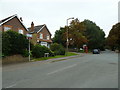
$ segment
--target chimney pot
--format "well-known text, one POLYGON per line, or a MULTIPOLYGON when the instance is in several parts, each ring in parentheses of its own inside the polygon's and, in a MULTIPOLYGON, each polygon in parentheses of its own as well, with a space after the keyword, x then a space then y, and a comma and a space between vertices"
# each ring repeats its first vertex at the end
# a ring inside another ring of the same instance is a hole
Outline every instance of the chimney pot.
POLYGON ((22 17, 20 17, 20 19, 23 23, 22 17))
POLYGON ((31 22, 31 30, 33 33, 34 29, 34 24, 35 23, 31 22))

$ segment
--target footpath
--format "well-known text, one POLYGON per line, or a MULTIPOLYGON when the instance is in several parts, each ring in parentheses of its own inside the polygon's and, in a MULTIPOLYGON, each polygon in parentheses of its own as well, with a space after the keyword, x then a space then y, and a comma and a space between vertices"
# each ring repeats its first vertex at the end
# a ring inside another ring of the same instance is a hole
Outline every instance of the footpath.
POLYGON ((60 61, 68 59, 73 58, 84 56, 84 53, 76 53, 79 55, 69 56, 58 58, 51 59, 40 61, 37 62, 51 62, 60 61))

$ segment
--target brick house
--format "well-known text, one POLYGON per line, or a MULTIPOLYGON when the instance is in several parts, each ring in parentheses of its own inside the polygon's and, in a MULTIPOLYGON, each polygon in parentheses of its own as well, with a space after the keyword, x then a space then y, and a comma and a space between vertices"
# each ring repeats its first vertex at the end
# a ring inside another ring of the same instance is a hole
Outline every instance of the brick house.
POLYGON ((52 43, 51 37, 52 35, 45 24, 36 26, 35 27, 33 22, 32 21, 31 26, 32 27, 28 28, 30 32, 28 33, 32 34, 32 38, 31 42, 34 44, 39 44, 43 46, 45 46, 49 48, 50 48, 50 44, 52 43))
POLYGON ((3 32, 10 30, 12 30, 24 35, 26 35, 28 32, 28 30, 25 26, 22 21, 22 18, 19 19, 17 15, 15 15, 17 14, 13 15, 2 20, 0 20, 0 31, 3 32))

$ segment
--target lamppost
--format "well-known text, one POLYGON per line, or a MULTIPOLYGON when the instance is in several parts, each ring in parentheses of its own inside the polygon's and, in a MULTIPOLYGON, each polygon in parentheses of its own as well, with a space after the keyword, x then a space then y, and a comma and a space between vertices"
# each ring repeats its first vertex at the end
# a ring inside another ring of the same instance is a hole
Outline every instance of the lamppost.
POLYGON ((67 38, 67 42, 66 45, 67 51, 68 53, 68 47, 69 43, 68 36, 68 30, 69 32, 68 28, 69 30, 68 25, 68 20, 73 19, 75 18, 73 17, 69 18, 67 20, 67 36, 66 34, 67 38))

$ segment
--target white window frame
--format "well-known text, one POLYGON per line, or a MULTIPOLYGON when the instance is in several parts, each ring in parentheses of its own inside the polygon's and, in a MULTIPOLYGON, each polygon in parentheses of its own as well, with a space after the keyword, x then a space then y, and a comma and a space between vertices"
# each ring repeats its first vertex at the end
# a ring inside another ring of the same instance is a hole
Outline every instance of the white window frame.
POLYGON ((39 38, 42 39, 43 39, 43 35, 44 34, 40 33, 39 38))
POLYGON ((11 30, 11 27, 4 26, 4 31, 6 31, 11 30))
POLYGON ((24 33, 22 29, 20 29, 17 31, 21 34, 25 34, 24 33))
POLYGON ((47 40, 51 39, 50 38, 49 34, 48 36, 47 34, 47 40))

